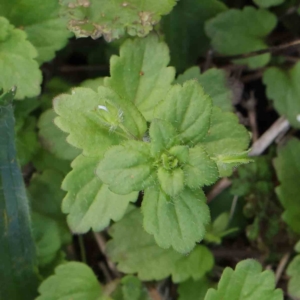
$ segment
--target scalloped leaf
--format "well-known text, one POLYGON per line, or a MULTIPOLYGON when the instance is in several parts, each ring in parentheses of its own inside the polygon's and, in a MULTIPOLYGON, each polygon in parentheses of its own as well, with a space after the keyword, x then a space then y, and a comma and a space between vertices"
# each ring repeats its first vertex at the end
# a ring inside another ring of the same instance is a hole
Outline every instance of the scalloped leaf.
POLYGON ((179 168, 172 170, 166 170, 165 168, 161 167, 159 167, 157 173, 158 178, 162 191, 165 193, 169 196, 175 196, 177 195, 183 190, 184 186, 184 174, 183 170, 179 168))
POLYGON ((204 54, 209 48, 209 40, 205 34, 204 29, 205 21, 217 15, 217 14, 226 10, 226 5, 220 1, 214 0, 202 0, 200 1, 188 0, 179 1, 170 14, 162 18, 161 24, 165 39, 169 46, 171 54, 171 64, 175 66, 177 71, 181 72, 186 68, 197 63, 199 56, 204 54))
POLYGON ((131 274, 136 273, 140 279, 145 281, 156 280, 160 280, 172 275, 172 279, 175 283, 184 281, 191 277, 197 280, 203 277, 205 273, 211 270, 214 264, 213 254, 203 245, 197 246, 189 255, 182 255, 171 249, 163 249, 158 246, 153 237, 144 230, 142 224, 142 215, 139 209, 131 208, 131 211, 126 214, 123 219, 112 226, 108 233, 113 237, 107 244, 107 252, 111 259, 116 262, 119 270, 125 273, 131 274), (131 235, 131 239, 127 238, 131 235))
POLYGON ((178 141, 176 140, 177 134, 175 128, 169 122, 162 120, 158 119, 154 119, 151 123, 149 130, 149 134, 151 142, 151 153, 153 157, 158 156, 164 151, 169 150, 172 146, 176 145, 178 141))
POLYGON ((111 147, 105 154, 96 171, 97 174, 104 183, 108 184, 111 191, 120 194, 125 195, 134 191, 138 191, 142 190, 151 184, 155 178, 153 174, 152 159, 150 155, 150 145, 139 141, 128 141, 120 145, 111 147))
POLYGON ((160 20, 161 16, 169 13, 175 4, 176 0, 154 0, 150 1, 134 0, 117 0, 113 1, 99 0, 86 0, 82 1, 72 0, 61 0, 62 10, 68 19, 69 29, 74 32, 77 37, 84 37, 91 36, 94 40, 102 36, 109 42, 113 40, 121 37, 128 33, 129 35, 142 37, 147 35, 160 20))
POLYGON ((248 259, 238 263, 234 271, 227 266, 224 271, 218 284, 217 290, 213 289, 209 289, 205 297, 205 300, 258 300, 283 300, 283 292, 279 289, 275 289, 275 278, 273 272, 268 270, 264 271, 263 272, 260 263, 252 259, 248 259))
POLYGON ((285 210, 282 216, 282 218, 294 232, 300 233, 300 199, 294 195, 299 195, 300 191, 299 179, 300 177, 300 163, 299 159, 300 147, 300 141, 294 138, 288 142, 288 144, 278 149, 278 153, 276 158, 274 160, 274 165, 276 172, 278 178, 281 184, 276 188, 276 192, 281 203, 285 210))
POLYGON ((38 300, 51 300, 55 299, 60 300, 66 299, 79 300, 104 300, 103 296, 102 289, 96 277, 91 268, 84 264, 79 262, 70 262, 58 266, 55 270, 55 274, 49 277, 43 281, 38 290, 41 295, 35 299, 38 300))
POLYGON ((55 126, 54 120, 57 115, 53 109, 48 109, 41 114, 37 125, 40 133, 38 133, 42 146, 46 149, 52 154, 56 156, 57 158, 65 160, 72 160, 80 154, 80 150, 72 146, 66 142, 67 134, 55 126))
POLYGON ((205 94, 201 86, 196 81, 193 80, 183 83, 183 86, 177 85, 173 86, 162 102, 158 106, 155 113, 156 117, 170 122, 178 132, 179 136, 178 136, 182 144, 195 145, 204 139, 209 129, 212 109, 212 102, 209 96, 205 94))
POLYGON ((230 88, 228 75, 224 70, 220 69, 212 68, 208 70, 203 73, 200 73, 200 68, 195 66, 190 68, 186 70, 183 74, 179 75, 175 81, 175 83, 182 84, 187 81, 193 79, 197 81, 203 88, 205 93, 209 95, 212 100, 214 105, 220 107, 224 111, 233 111, 233 101, 234 97, 233 90, 230 88))
POLYGON ((6 91, 10 89, 13 86, 17 86, 17 90, 15 99, 20 100, 26 97, 34 97, 40 93, 40 85, 42 81, 42 74, 37 63, 34 59, 37 55, 36 49, 29 43, 25 32, 19 29, 14 28, 5 17, 0 17, 0 66, 1 70, 0 87, 6 91))
MULTIPOLYGON (((109 114, 113 115, 115 109, 117 115, 119 128, 122 129, 129 138, 139 139, 143 137, 147 129, 146 121, 139 110, 137 108, 132 102, 126 102, 123 96, 118 95, 116 92, 111 89, 106 87, 100 86, 98 89, 98 94, 100 94, 102 99, 105 101, 106 109, 109 114)), ((110 120, 112 116, 106 116, 105 111, 103 116, 106 120, 110 120)))
POLYGON ((282 115, 283 115, 288 119, 292 126, 300 129, 300 91, 298 85, 300 78, 300 61, 290 69, 286 71, 282 69, 275 67, 271 67, 267 69, 264 73, 263 77, 263 81, 267 88, 266 92, 269 99, 273 100, 275 109, 282 115))
POLYGON ((62 184, 62 188, 68 192, 63 201, 62 207, 62 211, 68 214, 67 221, 72 231, 78 233, 86 233, 91 227, 93 231, 100 231, 109 225, 110 220, 117 221, 121 219, 125 213, 130 202, 135 202, 138 196, 137 192, 131 193, 127 195, 119 195, 115 194, 109 190, 107 185, 103 184, 99 178, 95 176, 95 172, 99 159, 98 157, 92 158, 79 155, 72 163, 73 170, 67 175, 62 184))
POLYGON ((297 299, 300 298, 300 290, 299 286, 300 278, 300 255, 296 255, 298 256, 295 256, 291 262, 290 262, 286 271, 287 275, 291 277, 290 278, 288 284, 288 291, 289 295, 297 299))
MULTIPOLYGON (((268 47, 265 41, 265 39, 272 31, 275 27, 277 22, 276 16, 267 10, 255 8, 247 5, 243 10, 233 9, 228 10, 207 21, 205 27, 207 35, 211 38, 211 42, 214 49, 224 55, 236 55, 258 50, 264 49, 268 47)), ((267 53, 249 58, 239 59, 234 60, 235 63, 244 65, 248 65, 251 69, 262 67, 266 65, 270 61, 271 55, 267 53)))
MULTIPOLYGON (((52 274, 55 267, 64 261, 65 253, 61 250, 63 245, 61 237, 61 229, 56 221, 44 215, 32 212, 32 219, 33 233, 37 249, 37 254, 39 269, 39 274, 45 278, 52 274)), ((69 244, 71 241, 71 237, 70 239, 69 244)))
POLYGON ((99 77, 97 78, 84 80, 84 81, 80 83, 80 85, 81 87, 90 88, 96 92, 99 90, 97 89, 101 86, 104 86, 104 77, 99 77))
POLYGON ((38 55, 37 59, 40 64, 50 60, 54 57, 56 51, 62 49, 66 44, 71 34, 67 28, 67 21, 59 16, 59 11, 60 7, 57 0, 49 0, 45 1, 41 0, 26 0, 25 2, 21 0, 15 0, 13 1, 2 1, 0 4, 0 15, 1 15, 9 19, 11 23, 18 27, 23 29, 27 33, 28 39, 38 51, 38 55))
POLYGON ((192 189, 196 189, 204 186, 205 185, 210 185, 217 181, 219 174, 217 166, 215 162, 209 158, 209 157, 202 147, 199 146, 189 149, 189 158, 188 162, 184 165, 183 170, 185 174, 185 183, 188 187, 192 189))
POLYGON ((201 241, 205 234, 205 226, 210 222, 210 215, 205 196, 202 190, 197 190, 193 191, 187 188, 175 197, 170 197, 160 190, 160 187, 155 186, 146 188, 142 205, 142 211, 144 218, 143 224, 146 231, 149 233, 154 235, 155 240, 159 246, 165 249, 172 247, 177 251, 181 253, 188 253, 195 247, 195 243, 201 241))
POLYGON ((167 67, 170 60, 168 47, 165 43, 160 41, 156 35, 150 35, 146 38, 142 39, 127 39, 121 46, 119 56, 113 56, 110 60, 110 69, 111 77, 105 78, 105 85, 110 87, 123 98, 129 102, 133 102, 143 115, 147 121, 153 120, 153 111, 158 102, 164 98, 165 94, 170 88, 175 76, 175 71, 173 67, 167 67))
POLYGON ((99 156, 99 152, 104 153, 106 149, 112 145, 120 143, 124 139, 132 138, 137 139, 142 137, 147 127, 145 120, 133 103, 125 103, 115 92, 108 88, 100 86, 97 93, 89 88, 74 88, 71 95, 63 94, 54 99, 54 109, 58 116, 55 120, 55 124, 64 131, 70 134, 67 139, 69 143, 76 147, 83 149, 83 154, 90 156, 99 156))
POLYGON ((205 150, 210 158, 214 160, 217 164, 219 171, 220 177, 231 176, 233 168, 241 164, 250 162, 251 161, 248 157, 248 152, 245 150, 248 148, 250 140, 250 136, 245 127, 239 124, 237 116, 229 112, 222 112, 218 107, 214 107, 212 112, 211 125, 207 136, 200 144, 205 150))
POLYGON ((83 150, 83 154, 89 156, 99 156, 100 153, 104 153, 106 149, 115 144, 120 143, 124 138, 115 132, 110 130, 101 123, 101 115, 99 115, 97 109, 99 105, 105 106, 105 102, 101 97, 101 95, 88 88, 76 88, 72 90, 72 95, 64 94, 60 95, 54 99, 54 109, 58 116, 55 120, 55 124, 62 130, 70 134, 67 138, 67 140, 70 144, 83 150))

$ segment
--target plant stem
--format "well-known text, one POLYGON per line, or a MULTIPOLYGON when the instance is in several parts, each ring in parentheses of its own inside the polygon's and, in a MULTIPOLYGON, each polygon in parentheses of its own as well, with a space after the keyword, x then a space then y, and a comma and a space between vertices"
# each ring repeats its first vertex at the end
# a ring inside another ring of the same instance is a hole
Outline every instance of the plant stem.
POLYGON ((78 235, 79 246, 80 248, 80 253, 82 262, 87 263, 86 254, 84 243, 84 240, 83 235, 78 235))
POLYGON ((264 49, 254 51, 246 53, 234 55, 224 56, 219 55, 215 57, 226 60, 239 59, 247 58, 256 56, 268 53, 274 53, 279 52, 286 49, 298 46, 300 46, 300 40, 297 40, 290 42, 276 46, 274 46, 264 49))

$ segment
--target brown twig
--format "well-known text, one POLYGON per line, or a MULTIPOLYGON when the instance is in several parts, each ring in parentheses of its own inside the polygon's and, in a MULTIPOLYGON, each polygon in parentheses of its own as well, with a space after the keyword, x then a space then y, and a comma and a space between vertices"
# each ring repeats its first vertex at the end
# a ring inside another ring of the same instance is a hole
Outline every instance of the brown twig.
POLYGON ((279 263, 276 270, 275 274, 275 278, 276 284, 278 283, 285 268, 289 260, 290 256, 290 252, 288 252, 284 254, 279 263))
MULTIPOLYGON (((288 121, 284 117, 280 117, 277 121, 274 122, 271 126, 252 146, 249 156, 258 156, 262 154, 279 135, 281 135, 289 129, 290 125, 288 121)), ((231 180, 228 178, 223 178, 217 182, 207 195, 207 202, 210 202, 217 196, 232 184, 231 180)))
POLYGON ((254 51, 246 53, 234 55, 225 56, 219 55, 216 56, 216 58, 222 59, 226 60, 239 59, 247 58, 268 53, 274 53, 279 52, 286 49, 298 46, 300 46, 300 40, 296 40, 291 42, 290 42, 276 46, 274 46, 264 49, 254 51))
POLYGON ((299 3, 298 5, 291 7, 282 15, 278 17, 278 20, 281 20, 286 17, 290 15, 295 13, 299 9, 300 5, 299 3))
POLYGON ((288 121, 283 117, 281 117, 275 121, 267 131, 252 145, 252 148, 249 154, 249 156, 257 156, 263 153, 270 145, 276 138, 276 137, 289 129, 290 125, 288 121))
POLYGON ((120 277, 120 274, 113 263, 110 260, 106 254, 105 249, 105 241, 102 235, 99 233, 94 232, 94 237, 97 244, 99 248, 99 249, 104 256, 106 260, 107 264, 109 267, 111 271, 116 277, 120 277))
POLYGON ((211 65, 213 57, 213 50, 211 49, 209 49, 206 54, 206 57, 205 62, 203 68, 202 72, 203 70, 203 72, 209 69, 211 65))
POLYGON ((230 178, 224 177, 216 183, 212 189, 211 189, 207 195, 207 203, 211 202, 214 198, 222 192, 232 184, 231 180, 228 179, 230 178))
POLYGON ((108 270, 108 268, 104 262, 99 262, 98 264, 99 268, 102 272, 106 280, 106 282, 111 282, 113 279, 111 275, 108 270))

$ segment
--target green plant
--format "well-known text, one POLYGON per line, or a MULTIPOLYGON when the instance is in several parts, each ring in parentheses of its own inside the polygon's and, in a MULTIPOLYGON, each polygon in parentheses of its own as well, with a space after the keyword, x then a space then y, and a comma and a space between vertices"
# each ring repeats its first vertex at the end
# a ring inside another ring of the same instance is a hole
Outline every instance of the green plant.
POLYGON ((300 299, 298 284, 300 276, 299 265, 300 211, 299 192, 299 131, 300 117, 298 80, 300 11, 296 0, 185 0, 142 1, 138 0, 48 0, 8 1, 0 0, 0 248, 0 299, 19 300, 167 300, 267 300, 300 299))

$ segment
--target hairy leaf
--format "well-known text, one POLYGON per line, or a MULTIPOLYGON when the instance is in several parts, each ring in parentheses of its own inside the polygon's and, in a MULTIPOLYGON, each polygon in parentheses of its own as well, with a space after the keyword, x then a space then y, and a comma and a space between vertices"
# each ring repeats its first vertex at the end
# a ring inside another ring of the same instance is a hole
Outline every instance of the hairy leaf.
POLYGON ((72 231, 78 233, 85 233, 91 228, 95 231, 100 231, 109 225, 111 219, 116 222, 121 219, 125 213, 129 202, 135 202, 139 194, 135 192, 127 195, 118 195, 111 192, 108 188, 95 174, 96 167, 99 161, 98 157, 93 158, 87 157, 81 155, 74 160, 72 164, 73 169, 66 177, 63 182, 62 188, 68 192, 63 201, 62 208, 63 212, 68 214, 67 221, 72 231))
POLYGON ((55 126, 54 122, 54 118, 57 116, 53 109, 49 109, 41 114, 38 122, 39 134, 40 141, 45 149, 56 156, 61 159, 69 160, 73 159, 80 154, 80 150, 72 146, 66 142, 67 134, 55 126))
POLYGON ((158 246, 153 237, 143 230, 142 220, 142 216, 139 209, 132 209, 129 213, 125 215, 123 219, 112 226, 109 232, 113 239, 107 243, 107 250, 109 255, 112 260, 117 263, 118 269, 123 272, 131 274, 136 273, 141 280, 159 280, 172 275, 173 282, 181 282, 191 278, 196 280, 201 278, 213 267, 214 261, 212 254, 206 247, 201 245, 196 247, 189 255, 182 255, 171 249, 163 249, 158 246), (130 235, 130 239, 126 238, 130 235))
POLYGON ((175 76, 175 70, 171 67, 167 67, 170 59, 167 45, 163 42, 160 42, 156 35, 151 35, 143 39, 129 39, 125 41, 120 50, 120 56, 112 56, 110 63, 110 69, 111 77, 105 79, 105 84, 110 87, 123 98, 129 102, 133 102, 141 112, 147 121, 151 121, 153 117, 153 111, 158 102, 164 98, 165 94, 170 88, 175 76))
POLYGON ((134 191, 138 191, 142 190, 152 183, 154 179, 152 163, 152 159, 150 156, 150 144, 138 141, 128 141, 120 145, 111 147, 105 154, 97 169, 97 174, 104 183, 108 184, 111 190, 116 193, 125 195, 134 191))
MULTIPOLYGON (((277 21, 276 16, 267 10, 261 9, 255 9, 254 7, 246 6, 243 10, 233 9, 228 10, 207 21, 206 26, 206 33, 211 39, 211 43, 215 50, 224 55, 235 55, 268 48, 264 38, 275 28, 277 21)), ((269 62, 271 55, 269 53, 247 58, 234 60, 235 63, 240 64, 245 64, 252 68, 257 68, 265 66, 269 62)))
POLYGON ((35 300, 54 300, 52 299, 62 300, 66 299, 79 300, 85 299, 86 300, 104 300, 102 296, 102 289, 95 275, 91 269, 86 265, 82 263, 76 262, 69 262, 58 266, 55 270, 55 274, 49 277, 43 281, 39 288, 40 296, 35 300))
POLYGON ((55 124, 61 129, 69 134, 67 141, 74 146, 83 149, 83 155, 98 156, 102 153, 104 153, 107 148, 114 144, 118 144, 124 138, 105 127, 101 121, 101 116, 98 111, 98 105, 105 105, 104 101, 101 97, 101 95, 88 88, 74 88, 71 95, 63 94, 54 99, 54 110, 59 115, 55 120, 55 124))
POLYGON ((217 15, 217 14, 226 10, 226 6, 221 1, 213 0, 186 0, 182 1, 179 1, 170 14, 162 18, 162 29, 166 40, 171 50, 171 64, 175 66, 178 72, 182 72, 186 68, 196 63, 199 56, 205 54, 209 47, 209 40, 205 34, 204 29, 205 21, 217 15))
POLYGON ((149 133, 151 141, 151 154, 154 156, 158 155, 167 150, 168 150, 177 143, 176 136, 177 135, 175 129, 169 122, 162 120, 158 119, 154 119, 151 123, 150 130, 149 128, 149 133))
POLYGON ((50 60, 54 57, 55 51, 59 50, 65 46, 71 34, 66 28, 67 22, 63 18, 59 17, 59 4, 57 0, 49 0, 45 1, 41 0, 28 0, 24 1, 20 0, 14 0, 10 1, 1 1, 0 6, 0 15, 1 15, 9 19, 11 23, 18 27, 23 29, 28 34, 28 39, 38 51, 37 61, 40 63, 50 60))
POLYGON ((246 150, 249 146, 250 136, 244 126, 238 124, 238 118, 232 113, 228 112, 224 113, 218 108, 214 106, 211 121, 211 125, 208 134, 204 140, 204 141, 199 144, 204 147, 210 158, 214 159, 218 167, 220 176, 230 176, 233 168, 241 164, 250 162, 246 150))
POLYGON ((293 127, 300 128, 300 90, 298 84, 300 77, 300 62, 296 64, 290 69, 286 71, 276 67, 270 67, 264 72, 263 81, 267 88, 267 97, 274 101, 274 107, 280 114, 285 116, 293 127))
POLYGON ((275 290, 275 281, 274 274, 268 270, 262 272, 262 266, 257 261, 250 259, 239 262, 234 270, 228 267, 225 269, 219 282, 217 290, 213 289, 209 289, 205 297, 205 300, 258 300, 256 299, 265 300, 283 300, 283 295, 282 290, 278 289, 275 290))
POLYGON ((157 172, 159 182, 164 193, 165 193, 170 196, 175 196, 177 195, 183 190, 184 186, 184 174, 183 170, 179 168, 171 170, 166 170, 165 168, 161 167, 158 170, 158 174, 157 172))
POLYGON ((201 141, 206 135, 209 129, 212 106, 212 102, 209 96, 205 94, 200 85, 195 81, 188 81, 181 86, 177 85, 173 86, 165 98, 156 109, 156 113, 157 117, 170 122, 175 128, 179 134, 179 138, 183 144, 195 145, 201 141))
POLYGON ((215 162, 209 158, 209 157, 205 152, 202 147, 197 146, 189 150, 189 158, 188 162, 184 165, 183 170, 185 174, 185 184, 192 189, 196 189, 201 187, 205 185, 209 185, 215 183, 219 177, 219 174, 217 166, 215 162))
POLYGON ((299 178, 300 174, 300 163, 299 159, 300 147, 300 141, 296 139, 291 139, 288 144, 283 147, 278 149, 278 156, 274 159, 274 164, 276 171, 277 176, 281 184, 276 188, 276 192, 278 196, 281 203, 285 210, 282 216, 283 220, 290 226, 293 231, 300 233, 300 221, 299 217, 300 213, 300 201, 297 196, 300 192, 299 178))
POLYGON ((81 87, 90 88, 96 92, 97 92, 99 87, 102 86, 104 86, 104 77, 97 77, 99 78, 92 79, 88 79, 80 83, 80 85, 81 87))
POLYGON ((42 75, 39 69, 38 63, 34 59, 37 55, 36 49, 27 41, 25 32, 19 29, 14 28, 5 17, 0 17, 0 67, 1 71, 0 82, 0 88, 8 91, 13 85, 18 87, 15 99, 23 99, 26 97, 32 97, 38 95, 40 92, 40 86, 42 79, 42 75))
POLYGON ((132 102, 128 102, 124 101, 124 97, 119 95, 114 91, 106 87, 100 86, 98 89, 98 93, 104 101, 106 107, 104 111, 102 106, 102 114, 101 114, 105 124, 106 122, 116 126, 116 130, 123 130, 125 134, 127 134, 129 138, 133 138, 137 139, 142 138, 147 128, 146 121, 137 108, 132 102), (114 117, 114 113, 116 116, 114 117))
POLYGON ((191 67, 182 74, 177 77, 175 83, 183 84, 185 81, 193 79, 199 82, 199 83, 203 88, 205 93, 209 95, 212 100, 214 105, 220 107, 224 111, 232 111, 233 107, 232 104, 234 97, 233 91, 229 85, 229 80, 228 76, 224 70, 220 69, 213 68, 208 70, 201 74, 199 67, 191 67))
POLYGON ((98 38, 102 35, 108 42, 121 37, 127 33, 134 36, 136 35, 142 37, 146 35, 152 30, 154 25, 159 22, 161 16, 170 12, 176 2, 175 0, 155 0, 146 2, 141 0, 130 0, 126 1, 122 0, 109 1, 103 0, 87 0, 83 1, 69 0, 62 0, 60 2, 63 7, 63 11, 69 20, 69 29, 74 32, 77 37, 85 37, 90 36, 94 39, 98 38))
POLYGON ((144 227, 147 232, 154 235, 155 240, 159 246, 166 249, 172 247, 177 251, 183 253, 188 253, 194 248, 195 243, 203 239, 205 232, 205 226, 209 223, 210 219, 209 211, 206 202, 205 194, 200 190, 193 191, 187 188, 175 197, 171 197, 162 192, 158 186, 146 188, 142 206, 142 210, 144 217, 144 227))

